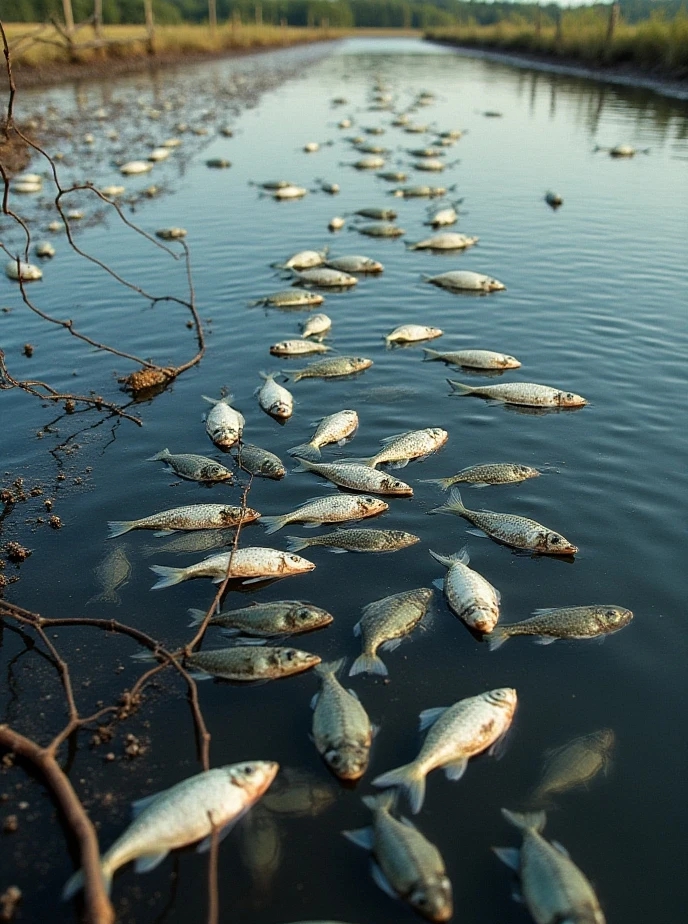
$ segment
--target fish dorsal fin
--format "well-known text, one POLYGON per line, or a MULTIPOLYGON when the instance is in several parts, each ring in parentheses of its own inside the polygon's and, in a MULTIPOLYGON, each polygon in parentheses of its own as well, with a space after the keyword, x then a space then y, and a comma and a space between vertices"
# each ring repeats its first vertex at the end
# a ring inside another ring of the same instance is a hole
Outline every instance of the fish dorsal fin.
POLYGON ((493 847, 492 849, 496 856, 506 865, 515 872, 519 873, 520 867, 520 849, 511 847, 493 847))
POLYGON ((544 645, 548 645, 552 644, 556 641, 556 637, 546 636, 537 636, 533 638, 535 644, 544 645))
POLYGON ((466 769, 468 762, 467 758, 462 757, 445 765, 443 769, 448 780, 455 781, 461 779, 466 769))
POLYGON ((404 432, 388 436, 381 439, 379 441, 381 445, 385 446, 394 441, 406 435, 408 431, 404 431, 404 432))
POLYGON ((387 879, 379 865, 373 860, 371 860, 371 875, 375 884, 390 897, 398 900, 399 896, 387 879))
POLYGON ((422 711, 419 716, 419 731, 424 731, 436 722, 439 718, 449 707, 434 707, 422 711))
POLYGON ((131 809, 132 819, 135 819, 157 799, 163 792, 158 792, 144 797, 131 803, 131 809))
POLYGON ((391 463, 391 468, 396 469, 401 469, 406 467, 409 463, 410 459, 406 458, 400 459, 395 461, 391 463))
POLYGON ((317 691, 313 696, 310 701, 310 707, 313 711, 316 708, 318 701, 320 697, 320 691, 317 691))
POLYGON ((432 581, 433 586, 440 590, 444 590, 444 579, 442 578, 437 578, 432 581))
POLYGON ((354 636, 359 637, 361 636, 362 629, 361 628, 361 624, 362 620, 360 620, 354 625, 353 630, 353 632, 354 636))
POLYGON ((374 830, 372 826, 351 830, 341 832, 345 838, 357 846, 367 850, 372 851, 375 842, 374 835, 374 830))
POLYGON ((154 870, 167 856, 169 851, 165 850, 157 853, 146 853, 136 858, 134 866, 136 873, 145 873, 154 870))
POLYGON ((380 647, 381 650, 390 652, 395 650, 402 644, 403 638, 395 638, 386 641, 381 644, 380 647))
POLYGON ((551 845, 562 855, 568 859, 570 858, 570 855, 566 848, 558 841, 550 841, 551 845))
POLYGON ((469 527, 465 530, 470 534, 480 538, 488 538, 488 534, 480 528, 476 527, 469 527))
POLYGON ((540 616, 549 614, 556 611, 559 608, 555 607, 547 607, 545 608, 539 608, 532 611, 532 616, 540 616))

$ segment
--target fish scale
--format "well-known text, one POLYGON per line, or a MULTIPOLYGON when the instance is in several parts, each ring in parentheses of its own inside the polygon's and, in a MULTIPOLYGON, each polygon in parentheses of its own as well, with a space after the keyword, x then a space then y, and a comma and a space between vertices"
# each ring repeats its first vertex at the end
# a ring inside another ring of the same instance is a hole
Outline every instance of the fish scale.
POLYGON ((217 504, 202 504, 178 507, 132 521, 108 521, 110 532, 108 538, 114 538, 134 529, 154 529, 163 532, 179 530, 192 530, 231 527, 250 522, 260 517, 259 513, 251 508, 246 508, 217 504))
POLYGON ((356 520, 379 514, 388 509, 388 504, 379 498, 356 495, 338 495, 331 497, 320 497, 306 503, 290 513, 279 516, 269 516, 262 519, 263 524, 267 530, 267 534, 271 534, 293 522, 304 522, 318 525, 327 522, 339 522, 349 520, 356 520))
POLYGON ((465 548, 454 556, 442 556, 429 549, 431 557, 448 568, 442 587, 448 603, 453 612, 473 629, 485 633, 492 632, 499 618, 500 612, 500 593, 479 573, 468 567, 469 556, 465 548))
POLYGON ((364 607, 362 619, 354 626, 354 635, 361 635, 363 652, 354 662, 350 670, 350 676, 365 672, 386 676, 388 672, 386 666, 377 655, 377 650, 381 647, 385 650, 394 650, 404 637, 408 635, 422 620, 426 615, 433 593, 432 589, 421 588, 394 594, 373 602, 364 607))
POLYGON ((296 460, 301 464, 293 471, 311 471, 326 478, 335 484, 355 490, 403 496, 413 496, 413 489, 407 484, 385 473, 361 464, 352 462, 330 463, 314 463, 298 455, 296 460))
POLYGON ((192 654, 186 660, 187 666, 218 678, 245 682, 276 679, 289 676, 310 669, 321 661, 319 656, 292 648, 263 646, 265 647, 239 646, 237 647, 203 651, 192 654))
POLYGON ((313 436, 309 442, 292 448, 288 450, 290 454, 310 458, 320 458, 320 450, 322 446, 336 442, 340 443, 353 434, 358 426, 358 416, 356 411, 346 409, 327 416, 319 423, 313 436))
POLYGON ((335 676, 345 662, 345 658, 332 663, 318 665, 315 670, 321 680, 321 688, 312 701, 314 709, 312 731, 315 747, 335 774, 341 779, 356 780, 362 776, 367 768, 374 731, 366 711, 355 694, 344 689, 335 676))
POLYGON ((297 551, 314 546, 327 546, 345 551, 366 552, 389 552, 399 550, 420 541, 418 536, 399 530, 362 529, 342 529, 311 538, 287 537, 288 548, 292 551, 297 551))
POLYGON ((538 477, 541 473, 536 469, 517 463, 487 463, 470 466, 452 476, 441 479, 426 479, 421 483, 436 484, 446 490, 456 483, 464 482, 477 486, 497 484, 517 483, 530 478, 538 477))
POLYGON ((389 437, 381 441, 384 445, 383 449, 373 456, 358 461, 373 468, 380 464, 391 462, 403 467, 412 459, 424 457, 437 450, 448 440, 448 432, 440 428, 427 428, 422 430, 411 431, 397 436, 389 437))
POLYGON ((232 479, 232 473, 223 465, 213 460, 201 455, 185 453, 179 454, 173 454, 166 448, 146 461, 162 461, 169 465, 177 475, 191 480, 202 481, 228 481, 232 479))
POLYGON ((534 616, 518 623, 508 624, 500 626, 495 637, 489 640, 491 649, 499 648, 510 636, 525 635, 535 636, 537 641, 547 644, 558 638, 567 639, 579 639, 592 638, 616 632, 628 625, 634 617, 630 610, 613 605, 591 605, 587 606, 556 608, 536 610, 534 616))

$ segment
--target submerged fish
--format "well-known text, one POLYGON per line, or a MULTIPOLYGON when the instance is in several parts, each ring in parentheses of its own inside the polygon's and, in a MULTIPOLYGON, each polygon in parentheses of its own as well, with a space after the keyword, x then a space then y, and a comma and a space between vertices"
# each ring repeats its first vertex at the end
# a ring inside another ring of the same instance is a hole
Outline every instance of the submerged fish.
POLYGON ((444 922, 450 919, 453 913, 452 887, 441 855, 436 847, 422 835, 420 831, 405 818, 399 820, 390 813, 395 800, 392 792, 362 798, 364 803, 373 813, 373 827, 343 832, 344 836, 353 843, 372 852, 375 858, 372 864, 372 876, 377 885, 393 898, 402 898, 426 919, 433 922, 444 922))
POLYGON ((241 437, 245 423, 245 419, 242 414, 229 405, 233 396, 229 395, 218 400, 202 396, 205 400, 214 405, 206 418, 206 431, 212 440, 219 448, 227 449, 237 443, 241 437))
POLYGON ((109 534, 107 538, 112 539, 134 529, 157 529, 157 535, 163 535, 176 530, 188 530, 211 529, 236 526, 254 521, 260 517, 259 513, 251 508, 217 504, 198 504, 174 508, 132 521, 108 521, 109 534))
POLYGON ((373 602, 363 608, 363 616, 354 627, 354 634, 362 639, 362 653, 354 662, 349 672, 350 676, 365 672, 387 676, 388 672, 385 664, 377 654, 378 649, 385 651, 393 651, 400 645, 404 637, 408 636, 426 615, 433 593, 432 589, 420 588, 395 594, 373 602))
POLYGON ((432 510, 427 513, 450 513, 465 517, 488 536, 515 548, 530 550, 543 554, 566 555, 573 555, 579 550, 560 534, 549 529, 536 521, 517 515, 500 513, 487 510, 473 511, 467 509, 463 504, 459 490, 455 488, 451 493, 448 503, 432 510))
POLYGON ((169 465, 177 475, 186 479, 204 482, 213 482, 230 481, 233 477, 231 472, 223 465, 204 456, 193 454, 171 454, 169 449, 165 448, 160 452, 146 460, 149 461, 162 461, 169 465))
POLYGON ((358 416, 356 411, 346 409, 324 417, 320 422, 310 442, 293 447, 288 450, 290 454, 313 460, 321 457, 320 449, 325 445, 336 442, 341 445, 355 432, 358 426, 358 416))
POLYGON ((480 273, 464 270, 452 271, 433 277, 424 277, 426 282, 451 291, 471 290, 475 291, 490 292, 503 290, 507 287, 498 280, 480 273))
POLYGON ((425 778, 430 771, 439 767, 444 768, 447 779, 458 780, 463 776, 469 759, 490 747, 491 754, 498 740, 504 736, 512 721, 517 702, 516 690, 510 688, 501 688, 461 700, 450 707, 428 709, 420 714, 420 731, 430 728, 417 758, 411 763, 381 775, 372 781, 374 786, 385 787, 397 786, 406 790, 413 814, 420 812, 425 796, 425 778))
POLYGON ((469 557, 466 547, 454 555, 444 556, 429 550, 431 556, 448 569, 444 581, 436 582, 443 590, 448 603, 454 613, 473 629, 483 633, 492 633, 499 618, 501 595, 482 575, 468 567, 469 557))
POLYGON ((299 355, 313 353, 325 353, 331 351, 331 347, 322 344, 318 342, 304 339, 292 339, 274 344, 270 346, 269 351, 272 355, 283 356, 299 355))
POLYGON ((195 671, 200 671, 213 677, 241 682, 278 679, 303 672, 319 664, 321 660, 319 656, 293 648, 248 645, 196 652, 186 658, 186 664, 195 671))
POLYGON ((401 343, 422 341, 427 340, 434 339, 443 335, 443 331, 437 328, 414 324, 406 324, 396 328, 385 337, 387 343, 401 342, 401 343))
POLYGON ((615 735, 613 729, 603 729, 573 739, 562 746, 547 752, 545 765, 540 781, 532 793, 529 801, 536 805, 544 805, 549 803, 552 796, 586 784, 600 772, 607 773, 611 764, 611 754, 615 744, 615 735))
POLYGON ((312 729, 312 735, 317 751, 339 779, 352 781, 360 779, 367 769, 371 744, 375 731, 365 710, 356 694, 343 688, 335 676, 345 663, 345 658, 331 663, 322 663, 315 668, 321 682, 321 689, 312 699, 311 705, 314 710, 312 729))
POLYGON ((515 483, 539 476, 540 472, 536 469, 528 466, 516 463, 487 463, 470 466, 447 478, 425 480, 421 483, 438 484, 442 489, 447 490, 455 484, 465 482, 477 487, 500 484, 515 483))
POLYGON ((537 643, 545 645, 550 644, 557 639, 578 639, 595 638, 619 631, 632 621, 633 613, 629 610, 613 605, 592 605, 558 608, 542 608, 534 611, 534 616, 518 623, 506 624, 498 627, 488 641, 491 650, 497 649, 510 637, 520 635, 534 636, 537 643))
POLYGON ((380 441, 383 445, 383 449, 371 457, 355 460, 351 460, 375 468, 378 464, 392 463, 395 468, 403 468, 413 459, 423 458, 441 448, 448 439, 448 432, 440 428, 427 428, 422 430, 411 431, 385 438, 380 441))
POLYGON ((260 580, 281 578, 310 571, 315 568, 315 564, 299 556, 270 548, 249 547, 211 556, 184 568, 176 568, 157 565, 151 566, 151 570, 160 577, 152 589, 162 589, 189 579, 205 577, 211 577, 215 583, 221 583, 226 576, 231 557, 230 577, 234 579, 242 579, 244 583, 252 583, 260 580))
POLYGON ((447 379, 453 391, 461 395, 472 395, 512 404, 537 407, 576 407, 583 406, 588 403, 586 399, 574 393, 566 392, 553 387, 530 383, 505 383, 496 385, 475 387, 466 385, 459 382, 447 379))
POLYGON ((281 479, 285 474, 285 468, 278 456, 260 447, 242 441, 238 448, 236 459, 239 467, 253 475, 277 479, 281 479))
POLYGON ((349 273, 378 274, 383 272, 384 267, 381 263, 377 261, 362 255, 348 255, 333 259, 327 261, 326 265, 331 268, 349 273))
POLYGON ((373 361, 367 358, 348 356, 338 356, 331 358, 315 361, 303 369, 293 370, 283 373, 296 382, 304 378, 314 378, 339 377, 354 374, 365 370, 373 366, 373 361))
POLYGON ((337 288, 348 287, 356 285, 358 281, 356 277, 348 273, 326 267, 319 267, 309 270, 305 270, 295 274, 298 281, 307 285, 313 285, 326 288, 330 287, 337 288))
POLYGON ((293 471, 311 471, 342 487, 346 487, 355 490, 375 493, 408 496, 413 495, 413 489, 405 483, 392 477, 385 473, 361 464, 349 462, 329 463, 314 463, 300 457, 296 457, 300 465, 293 471))
POLYGON ((360 519, 377 515, 387 510, 389 505, 380 498, 362 495, 353 495, 340 494, 333 496, 319 497, 305 503, 292 512, 282 515, 265 517, 262 522, 266 528, 268 536, 291 523, 302 522, 314 527, 326 523, 360 519))
POLYGON ((95 575, 102 590, 88 600, 87 605, 95 602, 104 603, 113 603, 119 605, 121 601, 117 591, 128 582, 131 575, 132 567, 127 555, 125 544, 119 544, 105 555, 94 570, 95 575))
POLYGON ((311 538, 287 537, 287 544, 290 551, 296 551, 315 546, 328 546, 337 551, 368 552, 390 552, 405 548, 420 541, 419 537, 401 530, 382 530, 366 528, 341 529, 311 538))
POLYGON ((287 389, 275 381, 274 373, 268 374, 261 372, 261 376, 265 381, 263 386, 259 388, 258 393, 259 404, 264 411, 274 417, 281 419, 287 419, 293 414, 293 397, 287 389))
MULTIPOLYGON (((280 769, 277 763, 268 761, 253 761, 221 767, 200 773, 165 790, 134 803, 134 821, 101 858, 100 864, 105 889, 109 893, 114 874, 118 868, 135 859, 136 872, 146 872, 155 869, 165 858, 169 851, 202 840, 198 850, 204 851, 210 848, 213 831, 219 829, 224 833, 263 795, 280 769)), ((78 871, 68 881, 63 890, 63 900, 70 900, 84 885, 83 871, 78 871)))
MULTIPOLYGON (((267 603, 258 603, 235 610, 222 611, 210 619, 208 624, 225 630, 223 634, 228 635, 241 633, 257 637, 269 637, 307 632, 329 625, 334 619, 327 611, 308 603, 296 600, 286 600, 267 603)), ((189 627, 196 627, 204 621, 206 613, 202 610, 189 609, 189 615, 193 618, 189 627)))
POLYGON ((423 348, 423 361, 440 361, 469 368, 484 369, 506 369, 519 368, 523 364, 514 357, 507 354, 486 350, 467 350, 442 353, 429 348, 423 348))
POLYGON ((545 840, 541 834, 546 822, 545 812, 517 813, 502 808, 502 815, 523 833, 523 842, 521 848, 493 848, 498 858, 519 875, 523 900, 537 924, 605 924, 605 917, 594 891, 588 880, 568 856, 564 849, 545 840))
POLYGON ((288 290, 275 293, 249 303, 249 307, 262 306, 281 308, 314 307, 323 303, 325 297, 320 294, 297 289, 290 289, 288 290))
POLYGON ((143 553, 146 557, 158 555, 161 551, 172 554, 184 554, 205 552, 232 544, 235 535, 231 529, 212 529, 184 533, 163 543, 157 542, 153 544, 144 546, 143 553))
POLYGON ((323 335, 331 329, 332 325, 331 319, 326 314, 316 314, 311 317, 301 325, 302 336, 306 338, 314 336, 318 337, 323 335))
POLYGON ((329 808, 338 798, 332 785, 317 775, 292 767, 285 767, 263 803, 264 807, 274 814, 298 817, 316 817, 329 808))
POLYGON ((276 875, 282 862, 282 830, 270 812, 266 810, 263 802, 258 806, 244 819, 240 829, 239 854, 242 864, 248 872, 252 889, 260 895, 261 903, 267 901, 276 875))

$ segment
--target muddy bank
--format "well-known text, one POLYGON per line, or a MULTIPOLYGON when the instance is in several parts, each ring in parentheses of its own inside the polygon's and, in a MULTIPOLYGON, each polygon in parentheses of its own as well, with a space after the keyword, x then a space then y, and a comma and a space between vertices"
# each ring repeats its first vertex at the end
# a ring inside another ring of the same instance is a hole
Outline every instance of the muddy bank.
POLYGON ((675 75, 660 71, 648 71, 636 67, 615 65, 607 66, 601 65, 593 67, 584 65, 575 59, 550 55, 511 51, 507 52, 485 48, 459 44, 453 41, 427 37, 425 40, 432 43, 454 48, 463 55, 478 58, 483 58, 519 67, 524 67, 584 78, 604 81, 627 86, 649 89, 662 95, 677 99, 688 100, 688 75, 675 75))

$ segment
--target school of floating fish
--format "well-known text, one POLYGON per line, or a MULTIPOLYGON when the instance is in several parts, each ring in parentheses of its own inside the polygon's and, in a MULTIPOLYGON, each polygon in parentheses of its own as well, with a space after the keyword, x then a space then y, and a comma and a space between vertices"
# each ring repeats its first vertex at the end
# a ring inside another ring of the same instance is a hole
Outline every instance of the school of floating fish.
MULTIPOLYGON (((421 542, 419 537, 398 529, 341 527, 309 537, 285 536, 288 551, 241 543, 230 549, 232 530, 259 519, 268 536, 294 523, 314 528, 392 514, 395 498, 412 496, 414 487, 378 466, 401 468, 440 450, 452 434, 438 426, 378 437, 382 448, 371 457, 326 460, 324 449, 352 440, 360 423, 355 409, 343 409, 321 419, 310 438, 289 450, 300 472, 310 472, 344 489, 340 494, 317 497, 294 508, 287 500, 270 516, 247 507, 216 504, 186 505, 108 524, 111 539, 135 529, 154 530, 157 537, 188 530, 190 539, 175 540, 178 553, 224 549, 181 567, 151 566, 159 590, 196 577, 247 583, 269 581, 312 571, 317 565, 295 552, 321 546, 336 552, 393 552, 421 542), (206 542, 191 538, 206 530, 206 542)), ((287 637, 326 628, 334 619, 327 610, 301 599, 263 602, 217 612, 209 621, 231 644, 188 654, 184 663, 196 679, 213 678, 240 683, 275 680, 313 669, 321 684, 312 701, 312 740, 325 765, 340 781, 358 781, 366 774, 376 728, 355 690, 346 690, 339 678, 367 673, 387 677, 390 671, 379 652, 391 653, 419 627, 427 627, 435 591, 421 586, 368 602, 353 629, 362 651, 348 667, 346 656, 324 664, 319 655, 280 644, 287 637)), ((428 773, 442 768, 449 780, 460 780, 472 756, 499 753, 519 703, 516 689, 505 687, 475 693, 451 705, 425 709, 418 718, 426 737, 415 759, 370 781, 384 792, 362 798, 373 817, 370 827, 342 832, 349 840, 372 853, 372 878, 389 896, 405 901, 426 920, 443 923, 453 916, 454 896, 440 851, 396 807, 403 793, 414 815, 422 810, 428 773)), ((214 832, 225 833, 262 798, 242 836, 241 858, 257 886, 265 889, 282 860, 281 835, 273 814, 316 815, 335 798, 327 784, 286 768, 267 795, 280 767, 273 761, 257 759, 194 775, 135 804, 133 821, 101 858, 102 879, 109 891, 116 870, 133 860, 137 873, 154 869, 174 849, 195 843, 208 850, 214 832)), ((526 906, 538 924, 573 922, 604 924, 604 913, 588 880, 559 845, 544 838, 545 812, 554 796, 587 782, 609 767, 615 734, 608 728, 579 737, 551 752, 529 798, 529 812, 501 811, 523 835, 522 848, 494 848, 498 856, 517 873, 526 906)), ((558 639, 597 639, 628 626, 634 614, 623 606, 591 604, 536 609, 530 619, 500 623, 501 592, 469 564, 468 550, 428 551, 447 570, 436 582, 450 610, 492 651, 512 636, 529 635, 544 646, 558 639)), ((323 340, 332 336, 333 322, 325 313, 312 315, 300 324, 300 335, 265 347, 273 357, 319 356, 298 370, 257 372, 256 403, 268 415, 283 422, 294 413, 294 396, 282 382, 360 375, 373 364, 366 356, 343 355, 323 340)), ((283 256, 272 263, 292 287, 257 297, 248 307, 311 309, 326 301, 322 290, 344 291, 357 285, 359 274, 382 276, 385 267, 370 255, 332 254, 325 248, 283 256)), ((562 535, 532 519, 505 512, 467 508, 455 487, 447 503, 426 512, 456 514, 502 545, 537 555, 575 555, 579 549, 562 535)), ((247 419, 226 394, 206 399, 205 431, 212 443, 249 475, 280 480, 287 474, 283 461, 271 451, 243 440, 247 419)), ((371 109, 392 115, 391 125, 407 133, 429 135, 428 146, 406 149, 412 171, 442 172, 455 166, 442 158, 464 133, 457 129, 442 131, 411 121, 410 113, 433 102, 432 93, 419 93, 407 112, 394 112, 392 92, 378 79, 371 89, 371 109)), ((475 387, 447 378, 452 394, 549 411, 584 407, 588 400, 561 387, 517 381, 475 387)), ((441 479, 417 480, 446 490, 461 482, 477 487, 516 484, 537 477, 541 470, 516 462, 478 463, 441 479)), ((162 462, 181 478, 207 484, 232 482, 236 473, 214 458, 165 448, 148 460, 162 462)), ((522 368, 519 359, 491 349, 423 350, 423 360, 443 362, 484 376, 522 368)), ((336 232, 351 218, 353 230, 372 239, 404 237, 396 209, 363 206, 350 215, 332 217, 328 228, 336 232)), ((109 550, 96 575, 103 591, 91 601, 119 603, 117 590, 129 580, 132 566, 122 543, 109 550)), ((495 293, 507 289, 504 283, 486 274, 460 269, 422 278, 449 292, 495 293)), ((358 135, 344 139, 361 157, 341 164, 363 172, 383 169, 391 149, 358 135)), ((405 246, 410 251, 463 251, 478 244, 478 236, 442 231, 405 246)), ((419 343, 444 336, 441 328, 407 322, 385 336, 386 345, 419 343)), ((254 182, 259 194, 279 200, 303 198, 310 190, 283 179, 254 182)), ((171 137, 144 160, 122 163, 119 171, 126 176, 147 173, 181 143, 171 137)), ((453 187, 402 185, 388 191, 396 199, 445 198, 453 187)), ((437 231, 459 221, 458 202, 429 209, 426 224, 437 231)), ((18 260, 5 264, 10 280, 40 280, 42 269, 18 260)), ((29 173, 14 179, 15 192, 40 193, 42 177, 29 173)), ((182 240, 187 231, 174 225, 154 232, 165 241, 182 240)), ((71 898, 85 885, 80 870, 65 885, 63 898, 71 898)), ((389 183, 407 183, 406 171, 374 173, 389 183)), ((319 191, 336 196, 341 185, 319 179, 319 191)), ((56 252, 49 242, 40 243, 35 254, 48 259, 56 252)), ((560 194, 548 190, 544 200, 555 209, 564 202, 560 194)), ((199 627, 207 613, 192 608, 190 628, 199 627)), ((635 150, 621 144, 609 152, 613 157, 631 156, 635 150)), ((301 151, 315 156, 323 143, 308 140, 301 151)), ((360 129, 367 136, 382 135, 386 129, 379 124, 360 129)), ((121 196, 124 186, 103 187, 103 196, 121 196)), ((210 168, 230 168, 228 159, 206 160, 210 168)), ((354 120, 345 117, 338 128, 351 129, 354 120)))

